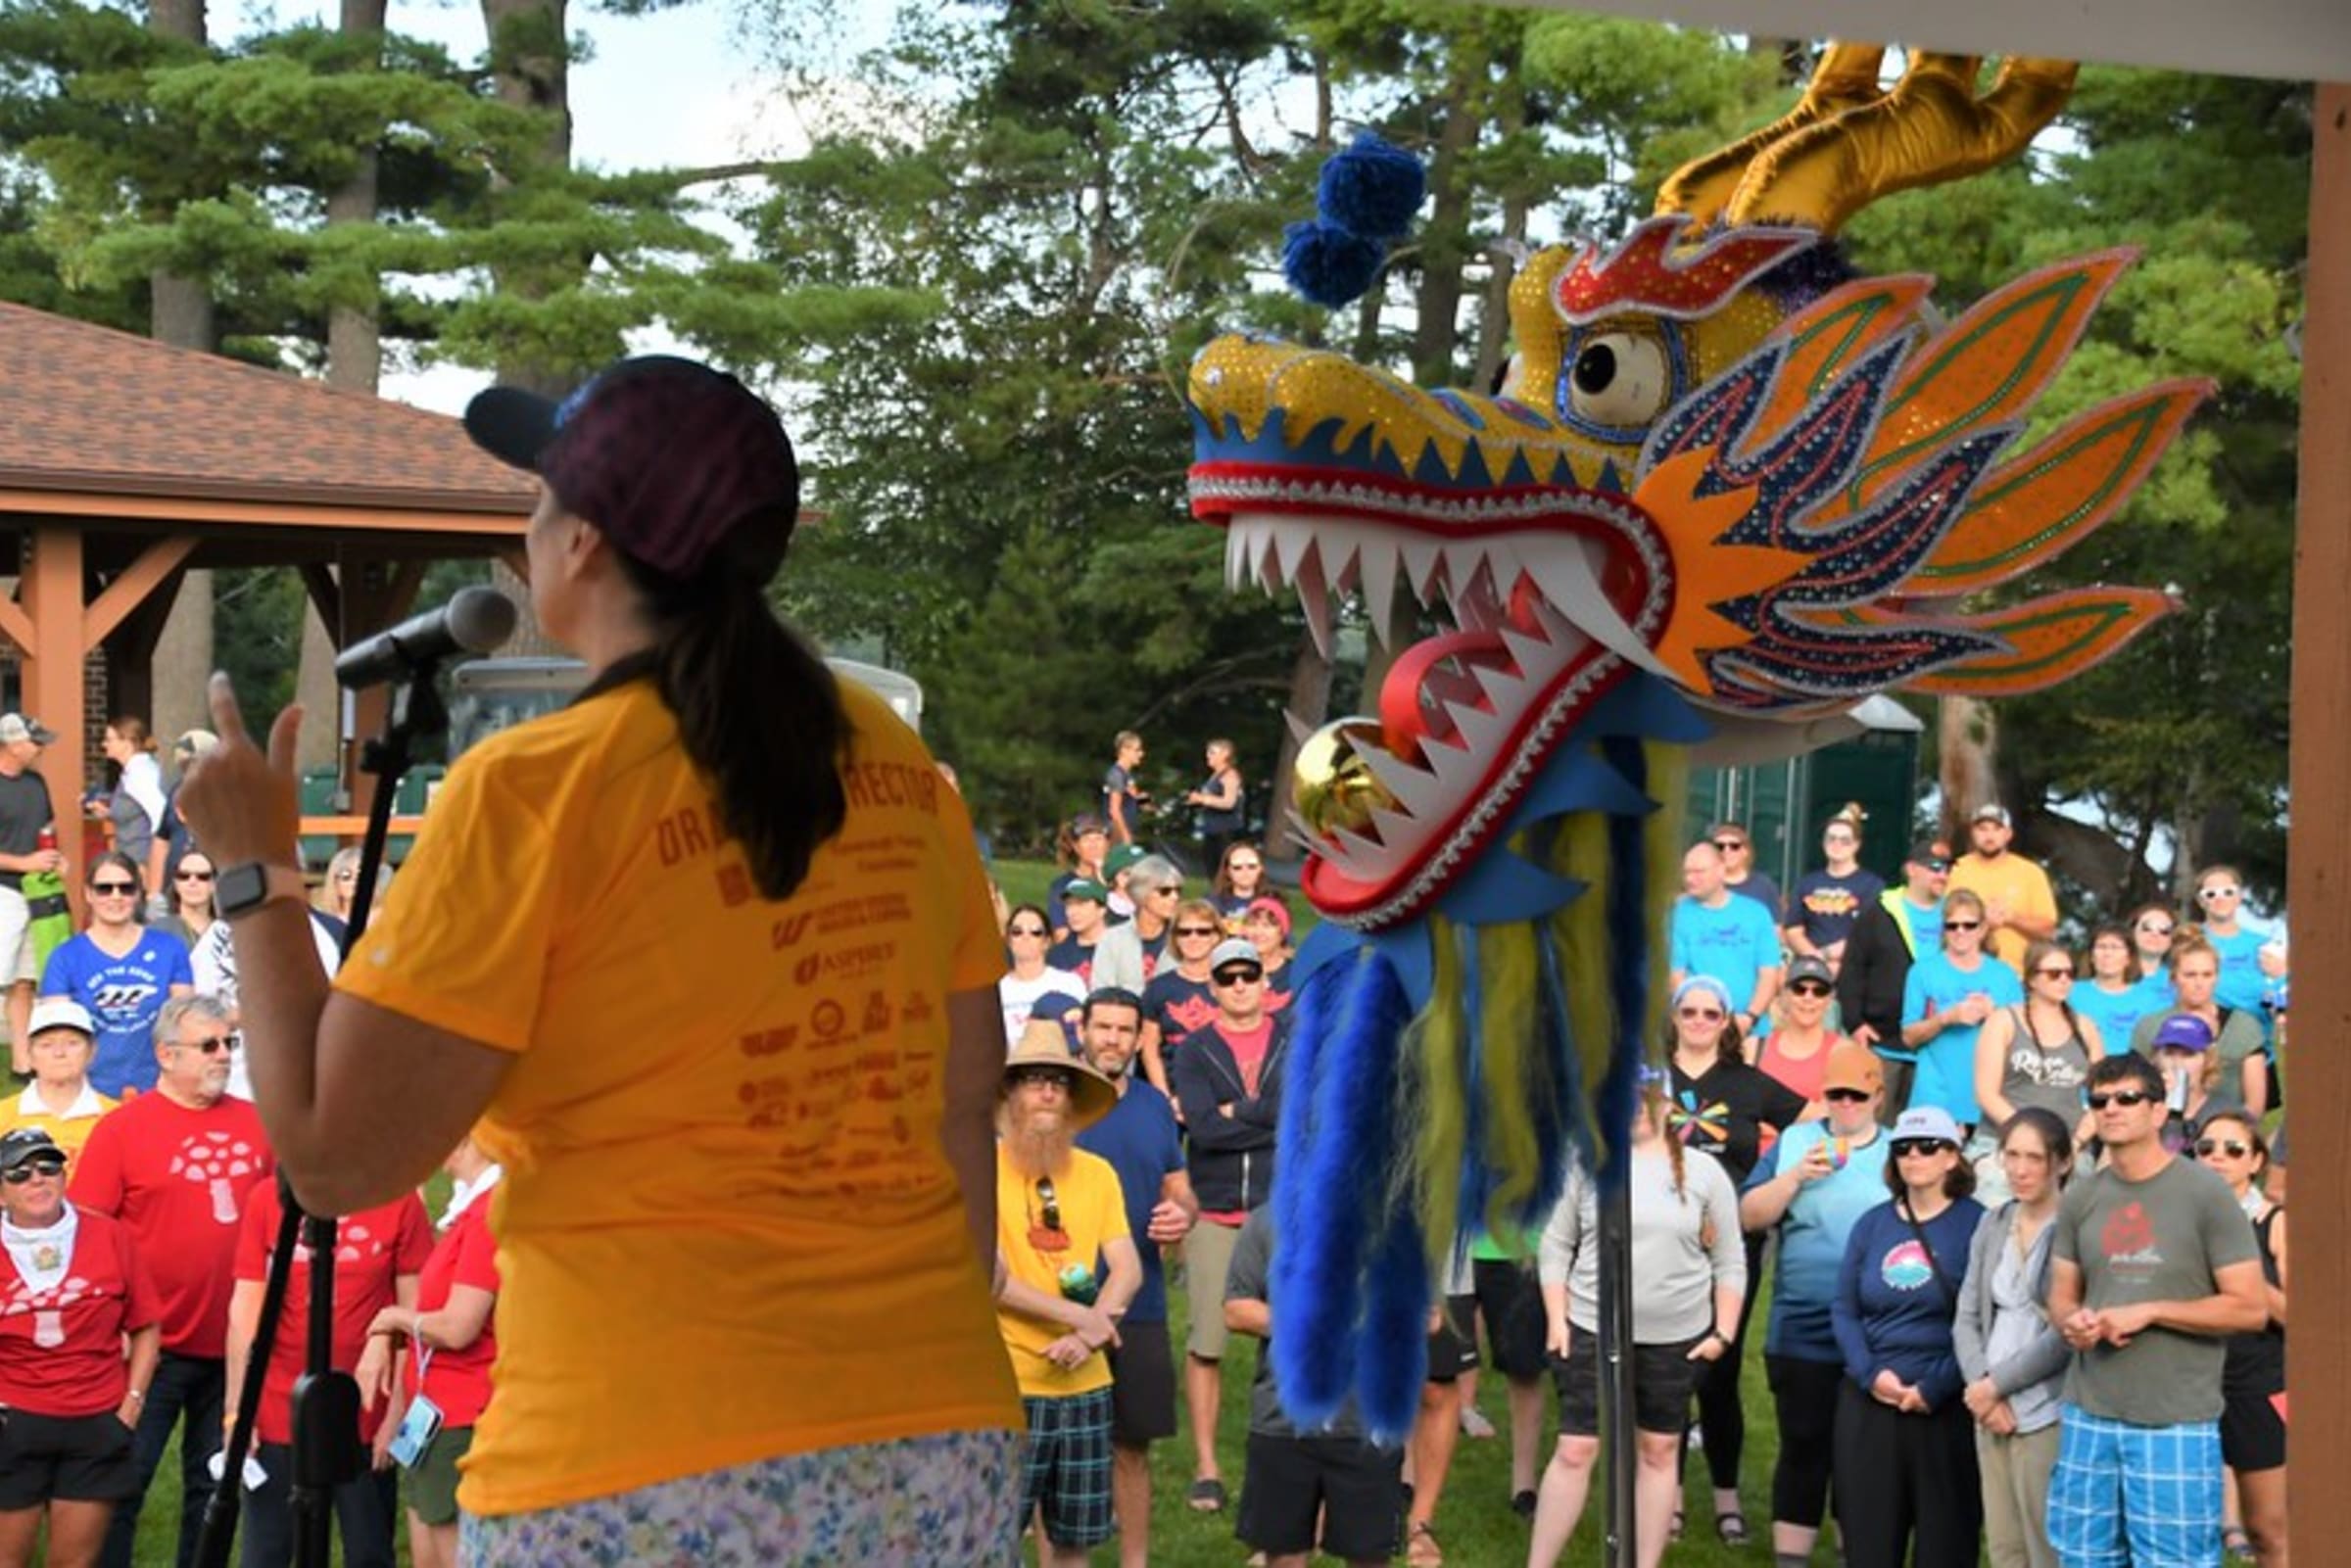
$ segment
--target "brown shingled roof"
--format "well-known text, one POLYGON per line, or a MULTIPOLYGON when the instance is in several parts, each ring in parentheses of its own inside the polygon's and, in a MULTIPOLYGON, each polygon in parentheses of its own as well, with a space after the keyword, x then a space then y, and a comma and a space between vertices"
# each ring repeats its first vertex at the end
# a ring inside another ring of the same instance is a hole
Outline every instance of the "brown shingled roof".
POLYGON ((455 418, 11 304, 0 303, 0 485, 94 493, 528 514, 534 498, 533 481, 477 450, 455 418))

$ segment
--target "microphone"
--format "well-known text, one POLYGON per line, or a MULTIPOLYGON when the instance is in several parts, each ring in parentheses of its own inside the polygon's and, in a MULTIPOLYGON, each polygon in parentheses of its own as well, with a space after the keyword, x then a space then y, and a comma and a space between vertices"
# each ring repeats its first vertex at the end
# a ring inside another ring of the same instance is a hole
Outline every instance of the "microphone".
POLYGON ((426 611, 353 644, 335 659, 335 677, 341 687, 359 689, 389 682, 405 681, 454 655, 487 653, 504 643, 513 631, 517 614, 514 602, 493 589, 470 586, 457 592, 445 605, 426 611))

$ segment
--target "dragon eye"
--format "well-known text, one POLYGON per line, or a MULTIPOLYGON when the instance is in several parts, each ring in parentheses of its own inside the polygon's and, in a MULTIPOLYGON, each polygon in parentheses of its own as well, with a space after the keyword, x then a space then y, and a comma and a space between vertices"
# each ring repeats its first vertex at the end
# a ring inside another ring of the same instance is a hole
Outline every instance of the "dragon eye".
POLYGON ((1648 424, 1664 408, 1672 386, 1662 346, 1652 336, 1612 331, 1596 336, 1582 347, 1570 371, 1570 405, 1574 414, 1597 425, 1628 427, 1648 424))

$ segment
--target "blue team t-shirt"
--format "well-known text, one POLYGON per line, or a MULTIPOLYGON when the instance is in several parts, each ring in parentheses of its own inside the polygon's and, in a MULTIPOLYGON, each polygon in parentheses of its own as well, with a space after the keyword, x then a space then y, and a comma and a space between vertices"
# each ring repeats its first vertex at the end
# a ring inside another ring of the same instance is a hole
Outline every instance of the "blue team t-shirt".
POLYGON ((2102 1046, 2109 1055, 2129 1048, 2135 1023, 2149 1012, 2167 1010, 2170 1004, 2164 998, 2165 990, 2151 989, 2143 979, 2125 986, 2120 992, 2108 992, 2093 981, 2077 981, 2068 1000, 2076 1013, 2090 1021, 2098 1030, 2102 1046))
POLYGON ((1913 954, 1933 954, 1941 950, 1943 920, 1943 905, 1941 899, 1923 909, 1905 895, 1898 902, 1912 937, 1913 954))
POLYGON ((2244 1011, 2258 1021, 2267 1021, 2262 1007, 2267 980, 2260 968, 2259 954, 2268 937, 2241 927, 2235 934, 2227 937, 2208 930, 2205 935, 2221 959, 2215 997, 2220 1006, 2244 1011))
MULTIPOLYGON (((1891 1140, 1881 1130, 1867 1144, 1849 1148, 1845 1165, 1799 1189, 1778 1226, 1779 1250, 1765 1348, 1768 1354, 1832 1364, 1843 1360, 1831 1316, 1847 1241, 1859 1217, 1888 1199, 1883 1175, 1891 1140)), ((1834 1138, 1824 1119, 1788 1127, 1751 1173, 1745 1190, 1752 1190, 1802 1163, 1813 1146, 1834 1138)))
POLYGON ((98 1030, 88 1080, 98 1092, 120 1099, 126 1089, 152 1091, 159 1075, 153 1033, 154 1022, 174 984, 193 987, 189 950, 178 937, 160 930, 142 930, 137 944, 120 959, 107 954, 85 933, 75 935, 52 954, 41 978, 40 995, 70 997, 88 1010, 98 1030))
POLYGON ((1077 1134, 1076 1145, 1107 1161, 1119 1176, 1130 1233, 1142 1263, 1142 1284, 1125 1315, 1129 1322, 1165 1322, 1168 1309, 1161 1248, 1147 1237, 1150 1217, 1159 1201, 1165 1175, 1186 1168, 1171 1103, 1156 1087, 1130 1072, 1126 1092, 1107 1117, 1077 1134))
POLYGON ((1732 1012, 1744 1012, 1753 993, 1760 969, 1781 965, 1780 936, 1773 913, 1758 900, 1733 895, 1719 909, 1710 909, 1685 894, 1674 903, 1670 928, 1670 968, 1680 974, 1709 975, 1722 983, 1730 994, 1732 1012))
MULTIPOLYGON (((1988 993, 1995 1007, 2021 1004, 2026 999, 2018 974, 2002 962, 1981 954, 1974 970, 1959 970, 1946 954, 1939 952, 1918 960, 1906 978, 1902 1018, 1905 1024, 1943 1014, 1978 990, 1988 993)), ((1982 1119, 1974 1088, 1976 1045, 1982 1025, 1952 1024, 1920 1048, 1909 1105, 1941 1107, 1963 1125, 1982 1119)))

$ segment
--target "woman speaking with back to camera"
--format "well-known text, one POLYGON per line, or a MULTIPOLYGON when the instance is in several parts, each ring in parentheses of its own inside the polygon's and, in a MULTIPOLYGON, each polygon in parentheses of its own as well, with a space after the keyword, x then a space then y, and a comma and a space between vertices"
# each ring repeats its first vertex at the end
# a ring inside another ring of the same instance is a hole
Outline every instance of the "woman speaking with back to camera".
POLYGON ((544 482, 526 539, 533 604, 545 632, 598 673, 568 708, 488 738, 454 766, 384 909, 330 987, 312 950, 296 865, 295 712, 256 749, 222 677, 212 689, 221 747, 195 769, 180 805, 224 875, 257 1104, 304 1206, 336 1213, 386 1201, 419 1182, 469 1129, 506 1169, 491 1214, 504 1272, 495 1397, 479 1423, 461 1488, 464 1561, 480 1565, 625 1562, 692 1547, 701 1562, 970 1564, 1010 1552, 1024 1421, 991 1313, 993 1099, 1004 1048, 994 984, 1002 954, 968 820, 917 738, 871 694, 842 685, 775 619, 764 597, 798 511, 797 466, 775 413, 734 379, 686 360, 624 360, 558 405, 509 388, 482 393, 465 416, 476 443, 544 482))

